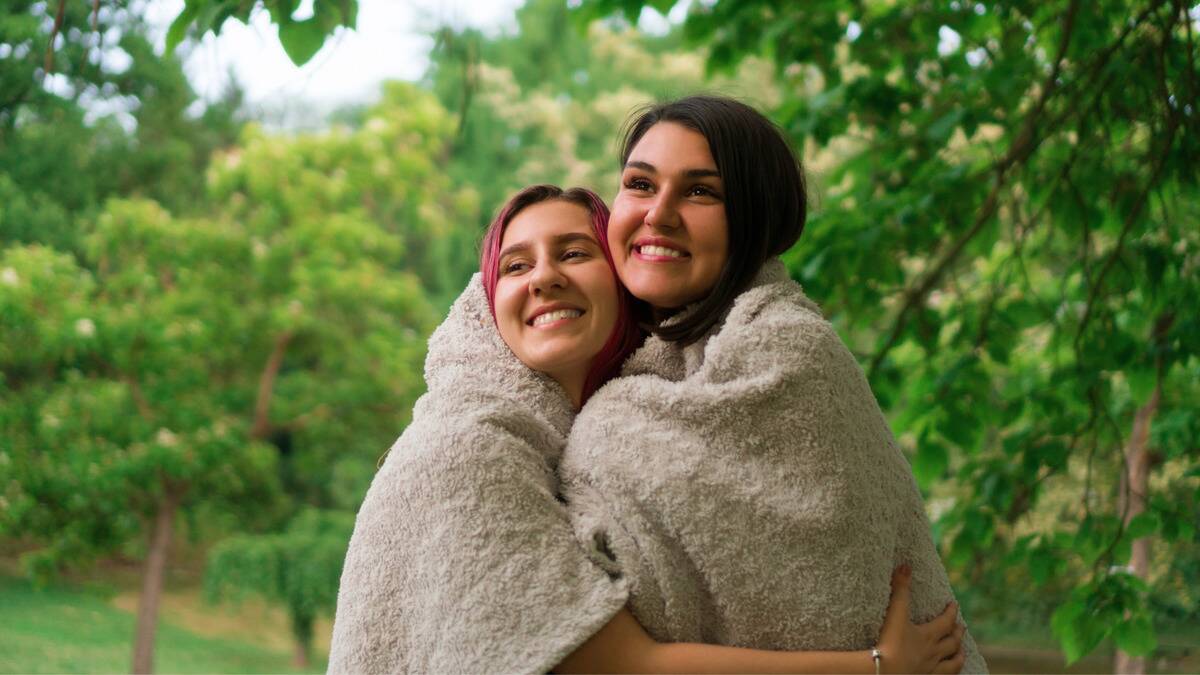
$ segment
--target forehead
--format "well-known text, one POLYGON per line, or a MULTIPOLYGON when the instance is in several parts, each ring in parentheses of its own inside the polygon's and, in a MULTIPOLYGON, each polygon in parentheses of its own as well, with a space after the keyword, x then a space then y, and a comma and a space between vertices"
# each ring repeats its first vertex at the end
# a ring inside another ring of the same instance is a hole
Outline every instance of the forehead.
POLYGON ((711 153, 707 139, 699 132, 674 122, 659 122, 650 127, 636 144, 632 150, 627 161, 632 162, 636 161, 651 164, 660 171, 669 171, 674 168, 701 168, 716 169, 716 165, 711 153))
POLYGON ((531 243, 541 240, 550 240, 561 235, 583 232, 594 238, 591 216, 587 209, 575 203, 558 200, 553 200, 532 205, 524 209, 513 218, 505 230, 501 244, 502 248, 519 243, 531 243))

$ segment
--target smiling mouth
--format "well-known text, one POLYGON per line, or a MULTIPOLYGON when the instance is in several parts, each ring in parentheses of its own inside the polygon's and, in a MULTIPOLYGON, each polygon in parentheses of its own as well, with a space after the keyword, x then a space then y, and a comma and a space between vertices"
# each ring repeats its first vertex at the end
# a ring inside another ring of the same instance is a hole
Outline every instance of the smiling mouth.
POLYGON ((652 259, 681 259, 690 257, 689 253, 672 248, 656 245, 635 245, 632 250, 641 257, 652 259))
POLYGON ((526 323, 528 325, 537 328, 565 320, 578 318, 584 314, 583 310, 575 309, 559 309, 539 314, 526 323))

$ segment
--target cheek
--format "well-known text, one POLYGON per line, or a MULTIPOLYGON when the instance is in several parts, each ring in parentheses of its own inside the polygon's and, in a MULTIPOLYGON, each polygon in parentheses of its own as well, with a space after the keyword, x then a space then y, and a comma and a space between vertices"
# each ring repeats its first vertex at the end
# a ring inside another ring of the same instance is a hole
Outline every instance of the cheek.
POLYGON ((614 257, 624 257, 626 253, 626 247, 629 239, 642 220, 628 205, 628 200, 619 200, 614 203, 608 226, 608 241, 610 249, 614 257))
POLYGON ((503 340, 515 351, 518 346, 515 342, 522 324, 521 313, 523 305, 521 292, 510 284, 501 283, 497 288, 494 302, 495 306, 496 322, 503 340))
POLYGON ((712 218, 707 220, 702 233, 705 245, 712 258, 710 262, 718 267, 722 267, 725 263, 728 256, 729 243, 727 223, 723 212, 712 214, 712 218))
POLYGON ((603 330, 605 337, 615 323, 618 311, 618 294, 617 285, 606 263, 600 262, 587 279, 589 300, 595 310, 598 324, 595 328, 603 330))

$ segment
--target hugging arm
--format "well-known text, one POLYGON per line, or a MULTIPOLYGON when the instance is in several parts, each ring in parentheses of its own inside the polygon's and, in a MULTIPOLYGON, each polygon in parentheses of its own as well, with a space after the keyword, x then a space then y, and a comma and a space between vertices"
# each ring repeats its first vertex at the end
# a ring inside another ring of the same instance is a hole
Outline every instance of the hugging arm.
MULTIPOLYGON (((561 673, 875 673, 875 665, 871 651, 773 651, 694 643, 659 643, 649 636, 628 609, 622 609, 608 624, 559 664, 554 671, 561 673)), ((955 623, 956 607, 952 604, 938 617, 926 624, 916 625, 908 621, 910 573, 898 571, 893 577, 893 591, 879 645, 881 654, 880 673, 959 673, 965 659, 961 647, 962 627, 955 623)))

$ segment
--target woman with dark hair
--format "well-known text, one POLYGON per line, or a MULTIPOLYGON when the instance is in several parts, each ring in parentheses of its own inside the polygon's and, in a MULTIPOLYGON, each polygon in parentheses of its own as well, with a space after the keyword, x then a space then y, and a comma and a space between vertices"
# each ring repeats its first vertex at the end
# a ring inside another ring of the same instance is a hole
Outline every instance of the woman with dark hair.
MULTIPOLYGON (((359 512, 342 576, 329 663, 329 672, 598 672, 872 672, 869 652, 783 652, 699 644, 664 644, 649 637, 625 607, 629 587, 619 573, 606 573, 607 560, 589 554, 574 538, 565 506, 557 498, 555 470, 573 414, 610 377, 641 340, 627 296, 616 280, 607 237, 608 209, 591 191, 542 185, 524 189, 504 206, 484 237, 480 270, 432 337, 425 370, 428 392, 415 404, 412 422, 392 447, 359 512)), ((898 658, 888 666, 907 672, 958 672, 944 657, 956 650, 960 634, 951 609, 924 626, 907 620, 908 577, 900 572, 880 641, 898 658)))
MULTIPOLYGON (((712 643, 766 649, 873 650, 876 668, 894 668, 899 655, 876 643, 889 605, 891 572, 901 565, 912 569, 912 620, 934 618, 953 598, 913 476, 855 359, 777 258, 798 240, 806 219, 805 185, 800 164, 777 128, 751 107, 726 97, 694 96, 648 108, 630 122, 623 145, 621 183, 609 223, 608 240, 618 276, 641 306, 650 338, 627 360, 621 376, 596 392, 577 417, 559 468, 577 535, 629 582, 631 613, 655 640, 712 643)), ((987 671, 974 641, 966 634, 958 653, 947 657, 968 672, 987 671)))

